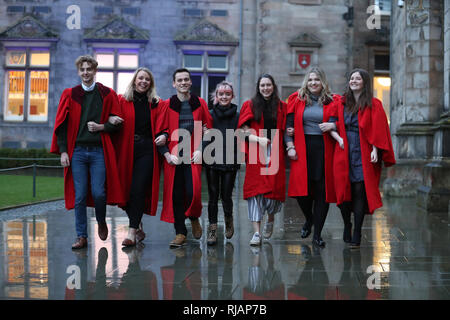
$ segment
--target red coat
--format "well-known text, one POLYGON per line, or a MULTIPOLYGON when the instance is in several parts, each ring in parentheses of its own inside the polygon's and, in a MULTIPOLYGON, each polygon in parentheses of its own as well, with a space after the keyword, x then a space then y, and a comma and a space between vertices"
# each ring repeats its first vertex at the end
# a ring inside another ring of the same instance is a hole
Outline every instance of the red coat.
MULTIPOLYGON (((297 91, 289 97, 288 102, 287 113, 294 113, 294 143, 298 158, 297 160, 291 160, 291 167, 288 191, 288 197, 308 196, 308 191, 307 160, 306 155, 306 146, 303 125, 303 115, 306 104, 304 100, 299 99, 297 91)), ((330 203, 336 202, 333 177, 333 154, 335 146, 335 140, 327 134, 323 134, 324 144, 324 154, 326 201, 330 203)), ((330 117, 336 116, 336 104, 340 97, 335 95, 331 103, 323 106, 323 122, 328 122, 330 117)))
MULTIPOLYGON (((389 127, 387 120, 381 101, 373 97, 371 108, 366 108, 363 112, 359 111, 358 117, 362 164, 365 188, 370 215, 378 208, 382 206, 381 196, 379 191, 379 187, 381 172, 381 162, 384 162, 385 167, 391 166, 395 164, 395 160, 389 127), (376 163, 370 163, 370 156, 373 144, 379 149, 379 161, 376 163)), ((345 201, 351 201, 351 185, 349 175, 349 164, 347 135, 345 130, 344 115, 344 100, 340 99, 338 105, 338 120, 337 125, 339 134, 344 139, 344 150, 338 147, 335 148, 334 161, 334 174, 337 199, 337 204, 341 204, 345 201)))
MULTIPOLYGON (((169 139, 168 144, 169 150, 172 154, 177 155, 178 147, 178 135, 176 131, 179 127, 179 119, 181 103, 176 95, 164 102, 162 111, 165 117, 164 127, 168 128, 169 139)), ((191 138, 191 158, 194 151, 198 150, 202 139, 202 125, 207 124, 208 129, 212 127, 212 118, 208 110, 206 102, 201 98, 191 95, 189 102, 192 112, 194 121, 200 121, 201 125, 196 125, 191 138)), ((181 196, 179 195, 173 195, 175 172, 176 166, 167 163, 164 159, 164 183, 163 206, 161 216, 161 220, 172 223, 174 222, 173 201, 173 196, 181 196)), ((185 213, 186 217, 200 217, 202 211, 201 194, 201 174, 202 164, 197 164, 191 163, 193 186, 193 198, 191 203, 185 213)))
MULTIPOLYGON (((81 112, 81 105, 83 101, 84 90, 81 85, 72 88, 68 88, 64 90, 61 96, 56 116, 50 153, 61 154, 57 142, 56 132, 59 126, 67 119, 67 152, 71 161, 79 128, 81 112)), ((106 171, 106 198, 107 204, 117 204, 125 202, 118 173, 115 151, 109 134, 104 132, 100 132, 104 155, 106 171)), ((97 82, 97 86, 103 101, 103 107, 100 122, 103 124, 107 122, 110 114, 121 116, 117 95, 113 90, 97 82)), ((74 208, 75 196, 74 185, 71 166, 64 168, 64 185, 65 205, 68 210, 74 208)), ((91 193, 89 188, 87 202, 87 206, 94 207, 91 193)))
MULTIPOLYGON (((133 101, 127 101, 123 96, 119 95, 119 104, 121 108, 122 116, 124 120, 121 131, 112 136, 114 145, 116 152, 120 180, 123 188, 126 202, 129 201, 133 170, 134 139, 135 127, 135 110, 133 105, 133 101)), ((152 183, 148 185, 146 192, 145 205, 144 213, 152 215, 156 215, 157 208, 158 204, 159 192, 160 172, 162 159, 158 152, 155 144, 153 142, 153 166, 152 183)), ((164 127, 164 118, 159 103, 155 101, 149 104, 151 116, 151 136, 155 139, 159 133, 167 130, 164 127)))
MULTIPOLYGON (((256 143, 252 146, 253 143, 245 142, 245 155, 246 167, 245 178, 243 188, 243 198, 247 199, 254 196, 262 194, 266 198, 282 201, 285 201, 285 181, 286 177, 285 158, 285 153, 283 141, 286 119, 286 103, 280 100, 277 116, 277 131, 276 135, 272 137, 271 141, 273 154, 269 163, 269 172, 267 171, 263 156, 255 151, 260 149, 256 143), (278 148, 278 154, 274 153, 278 148), (270 174, 261 174, 266 172, 270 174)), ((242 127, 247 121, 250 121, 250 128, 254 130, 254 134, 262 137, 262 129, 264 129, 264 120, 262 114, 260 122, 256 122, 251 108, 253 102, 248 99, 243 105, 241 109, 238 124, 238 128, 242 127)))

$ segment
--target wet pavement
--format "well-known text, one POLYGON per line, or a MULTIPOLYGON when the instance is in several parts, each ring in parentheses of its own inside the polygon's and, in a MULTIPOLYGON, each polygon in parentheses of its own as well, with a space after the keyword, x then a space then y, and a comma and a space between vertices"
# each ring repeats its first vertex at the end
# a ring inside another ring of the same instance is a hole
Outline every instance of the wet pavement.
MULTIPOLYGON (((93 209, 89 209, 89 248, 77 251, 70 250, 75 234, 73 211, 67 212, 59 202, 0 212, 0 299, 137 299, 168 300, 189 299, 202 300, 259 299, 283 300, 304 299, 324 300, 421 299, 450 299, 450 243, 448 215, 427 214, 416 207, 414 199, 384 199, 384 207, 376 211, 375 216, 365 216, 361 248, 357 250, 349 249, 342 239, 343 225, 338 208, 332 205, 322 234, 327 246, 322 249, 312 245, 311 238, 301 239, 299 233, 304 221, 303 215, 294 200, 288 198, 281 213, 276 216, 273 236, 260 247, 250 247, 249 242, 252 236, 252 229, 247 217, 247 202, 242 200, 241 187, 234 191, 235 234, 231 240, 224 239, 223 209, 219 208, 219 240, 216 246, 210 247, 206 244, 207 205, 205 202, 201 221, 205 235, 199 240, 193 239, 188 221, 188 244, 180 249, 169 249, 169 243, 174 237, 173 225, 159 221, 159 217, 144 216, 143 221, 147 238, 137 248, 125 249, 120 245, 127 233, 128 225, 125 213, 116 207, 108 207, 109 238, 102 242, 98 237, 93 209)), ((239 172, 239 182, 243 182, 243 172, 239 172)))

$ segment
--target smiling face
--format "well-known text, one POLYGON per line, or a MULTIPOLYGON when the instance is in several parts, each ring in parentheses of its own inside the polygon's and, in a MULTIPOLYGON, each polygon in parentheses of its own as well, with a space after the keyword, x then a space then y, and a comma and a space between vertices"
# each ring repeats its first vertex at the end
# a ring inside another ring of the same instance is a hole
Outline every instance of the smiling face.
POLYGON ((219 104, 219 105, 223 106, 227 106, 230 105, 232 100, 234 96, 233 94, 233 90, 228 86, 223 86, 219 87, 216 93, 216 97, 219 104))
POLYGON ((349 86, 351 90, 355 93, 361 93, 364 87, 364 82, 362 77, 360 73, 358 72, 354 72, 351 76, 349 82, 349 86))
POLYGON ((264 77, 260 80, 259 87, 259 91, 263 97, 263 98, 267 100, 268 98, 269 100, 272 95, 274 90, 274 87, 272 81, 268 78, 264 77))
POLYGON ((308 90, 314 95, 320 95, 321 91, 322 93, 323 86, 320 78, 316 73, 312 72, 311 72, 308 79, 307 86, 308 90))
POLYGON ((87 86, 91 86, 94 81, 94 78, 96 74, 97 70, 93 68, 91 64, 87 62, 83 62, 80 66, 78 70, 78 74, 83 84, 87 86))
POLYGON ((185 72, 180 72, 175 74, 175 79, 173 82, 173 87, 176 89, 177 93, 184 94, 184 95, 189 93, 192 85, 192 81, 191 81, 189 73, 185 72))
POLYGON ((151 83, 151 78, 149 74, 146 71, 140 70, 136 76, 135 83, 134 81, 135 90, 140 93, 144 93, 149 90, 151 83))

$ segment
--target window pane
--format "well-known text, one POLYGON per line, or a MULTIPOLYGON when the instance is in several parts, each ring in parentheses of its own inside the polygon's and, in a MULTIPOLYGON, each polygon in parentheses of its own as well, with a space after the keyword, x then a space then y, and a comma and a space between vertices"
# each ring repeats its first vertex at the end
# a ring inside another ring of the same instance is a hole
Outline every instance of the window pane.
POLYGON ((96 77, 96 82, 99 82, 106 86, 110 88, 113 88, 114 84, 114 77, 113 72, 97 72, 96 77))
POLYGON ((192 85, 191 89, 191 93, 192 93, 200 97, 201 97, 201 90, 202 76, 200 75, 191 75, 192 85))
POLYGON ((6 65, 11 66, 25 66, 26 64, 26 53, 23 51, 9 51, 7 52, 6 61, 6 65))
POLYGON ((208 69, 219 69, 226 70, 227 66, 226 65, 226 56, 208 56, 208 69))
POLYGON ((390 68, 390 56, 388 55, 375 55, 375 70, 377 70, 381 71, 381 70, 389 72, 390 68))
POLYGON ((113 53, 109 54, 105 53, 97 53, 96 55, 96 59, 98 63, 98 67, 101 68, 113 68, 114 66, 114 55, 113 53))
POLYGON ((391 0, 379 0, 375 1, 375 4, 379 6, 380 10, 381 11, 386 12, 390 12, 391 10, 391 0))
POLYGON ((23 108, 24 102, 25 74, 25 71, 7 71, 8 80, 8 84, 7 103, 5 113, 5 120, 16 121, 23 121, 24 117, 24 106, 23 108))
POLYGON ((119 58, 118 65, 119 63, 119 68, 137 68, 138 66, 138 55, 134 54, 130 55, 131 54, 122 54, 118 56, 120 57, 119 58))
POLYGON ((197 55, 185 54, 184 57, 184 67, 186 68, 190 68, 199 69, 203 68, 203 56, 201 55, 197 55))
POLYGON ((38 52, 34 53, 31 53, 31 65, 34 66, 49 66, 50 62, 50 54, 47 52, 38 52))
POLYGON ((128 85, 132 80, 133 76, 134 73, 119 73, 118 76, 117 94, 124 94, 126 89, 128 85))
POLYGON ((48 109, 48 93, 49 71, 30 71, 30 96, 29 117, 29 121, 47 121, 48 109))

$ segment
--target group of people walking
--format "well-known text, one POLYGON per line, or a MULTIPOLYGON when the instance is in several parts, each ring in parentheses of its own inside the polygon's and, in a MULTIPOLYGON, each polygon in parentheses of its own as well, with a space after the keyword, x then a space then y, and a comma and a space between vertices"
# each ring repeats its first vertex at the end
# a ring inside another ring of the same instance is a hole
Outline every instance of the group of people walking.
POLYGON ((364 215, 382 206, 379 185, 382 163, 386 166, 394 165, 395 161, 387 119, 381 102, 373 97, 370 75, 362 69, 355 69, 350 74, 347 89, 342 96, 331 94, 325 74, 320 68, 314 67, 306 74, 301 88, 290 96, 287 103, 281 100, 273 76, 265 73, 258 78, 255 95, 243 104, 240 110, 232 101, 234 97, 233 85, 226 81, 219 83, 211 98, 213 103, 210 111, 205 100, 191 93, 192 80, 188 69, 177 69, 173 74, 173 86, 177 93, 165 101, 157 95, 154 77, 148 68, 138 68, 124 94, 117 96, 114 91, 95 81, 97 62, 92 56, 81 56, 75 62, 82 84, 63 91, 57 111, 51 151, 61 155, 61 163, 64 168, 66 209, 74 209, 77 239, 71 248, 78 249, 87 247, 87 229, 86 206, 94 206, 98 226, 98 234, 101 240, 107 240, 108 230, 105 220, 107 204, 119 206, 126 211, 129 219, 129 231, 121 245, 132 246, 146 237, 142 227, 143 214, 156 215, 159 197, 160 176, 163 171, 163 202, 161 220, 174 224, 175 236, 169 247, 180 247, 186 243, 187 231, 185 221, 189 218, 194 238, 201 239, 203 232, 199 219, 202 213, 201 192, 201 171, 206 170, 209 197, 208 211, 207 244, 212 246, 217 242, 218 224, 218 199, 222 201, 225 225, 225 237, 230 240, 234 233, 232 193, 240 163, 246 162, 243 198, 248 201, 248 217, 254 232, 249 245, 260 245, 263 238, 269 239, 273 233, 275 213, 280 212, 286 195, 286 155, 290 161, 288 196, 296 199, 306 219, 300 233, 300 238, 307 238, 314 228, 313 243, 324 248, 325 243, 321 236, 330 203, 338 203, 344 222, 343 240, 359 248, 364 215), (261 233, 261 223, 266 212, 268 216, 261 233), (231 139, 226 138, 230 129, 234 134, 231 139), (201 161, 208 154, 213 161, 201 161), (354 212, 354 227, 351 222, 351 212, 354 212), (239 157, 242 152, 244 160, 239 157))

